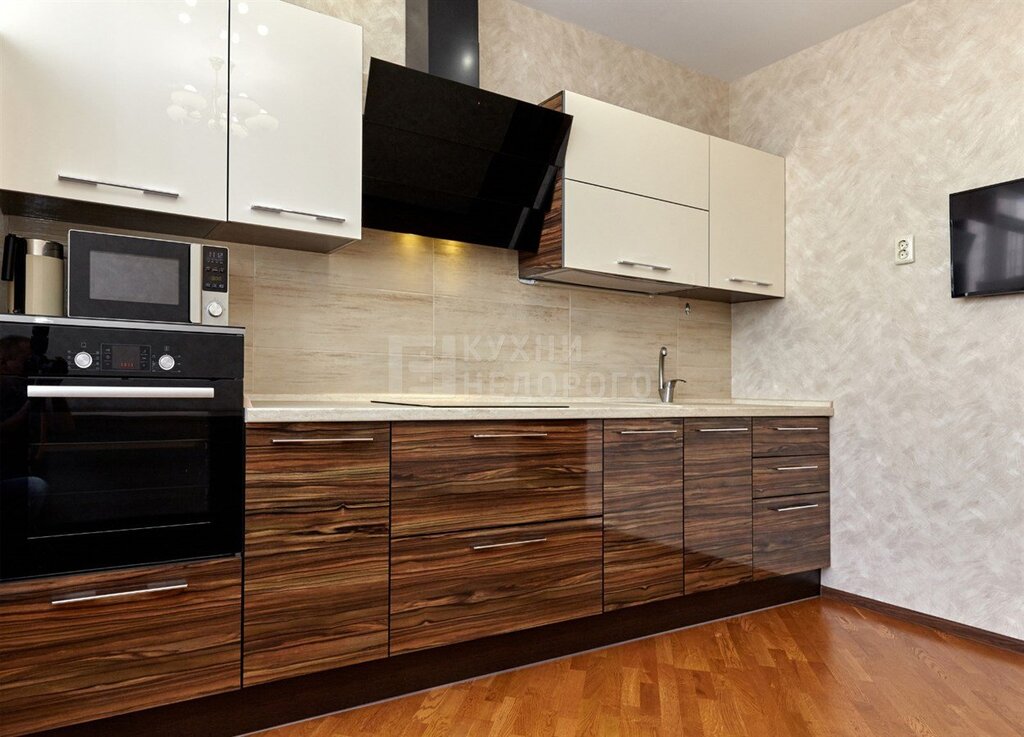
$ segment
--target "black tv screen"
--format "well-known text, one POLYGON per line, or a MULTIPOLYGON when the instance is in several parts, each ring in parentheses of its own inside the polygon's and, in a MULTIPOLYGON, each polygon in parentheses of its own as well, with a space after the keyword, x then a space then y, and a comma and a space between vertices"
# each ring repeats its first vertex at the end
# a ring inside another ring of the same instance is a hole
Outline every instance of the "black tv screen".
POLYGON ((950 195, 951 275, 953 297, 989 295, 1024 291, 1024 179, 984 187, 950 195))

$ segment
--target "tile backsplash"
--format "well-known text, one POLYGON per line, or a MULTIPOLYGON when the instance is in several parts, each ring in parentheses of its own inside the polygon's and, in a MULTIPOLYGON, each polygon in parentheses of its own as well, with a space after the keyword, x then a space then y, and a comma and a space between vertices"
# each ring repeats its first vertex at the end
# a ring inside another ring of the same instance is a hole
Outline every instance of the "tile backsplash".
POLYGON ((425 392, 551 396, 655 397, 657 349, 669 346, 669 375, 687 378, 681 397, 729 397, 731 358, 730 305, 691 300, 688 314, 685 299, 624 294, 545 284, 528 285, 518 282, 516 253, 406 235, 364 231, 364 239, 328 256, 258 247, 232 246, 231 321, 247 328, 247 382, 251 393, 425 392))

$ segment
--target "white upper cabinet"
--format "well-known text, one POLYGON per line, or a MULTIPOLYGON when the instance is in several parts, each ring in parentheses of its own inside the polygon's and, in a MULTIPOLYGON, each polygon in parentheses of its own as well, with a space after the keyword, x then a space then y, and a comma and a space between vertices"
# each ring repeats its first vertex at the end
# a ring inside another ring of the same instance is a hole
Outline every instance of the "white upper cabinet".
POLYGON ((222 126, 228 73, 228 6, 225 0, 1 0, 0 5, 0 189, 219 220, 224 219, 227 172, 227 137, 222 126))
POLYGON ((362 29, 355 25, 278 0, 231 0, 231 53, 230 146, 228 186, 228 220, 234 223, 273 227, 343 238, 361 237, 362 103, 362 29))
POLYGON ((706 286, 708 277, 708 215, 706 211, 570 180, 564 183, 564 267, 568 268, 674 285, 706 286))
POLYGON ((574 117, 566 155, 565 172, 566 178, 702 209, 708 209, 708 174, 709 136, 674 124, 575 93, 566 91, 564 95, 563 110, 574 117))
POLYGON ((712 138, 710 149, 710 287, 768 297, 783 297, 785 293, 785 162, 784 158, 718 138, 712 138))

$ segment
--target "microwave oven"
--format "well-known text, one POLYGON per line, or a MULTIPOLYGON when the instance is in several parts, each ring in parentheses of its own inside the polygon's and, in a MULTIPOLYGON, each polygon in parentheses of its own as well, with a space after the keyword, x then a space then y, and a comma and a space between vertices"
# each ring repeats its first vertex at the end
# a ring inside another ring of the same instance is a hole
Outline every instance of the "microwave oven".
POLYGON ((71 317, 98 318, 225 326, 229 324, 228 249, 211 245, 75 230, 70 230, 68 238, 66 314, 71 317))

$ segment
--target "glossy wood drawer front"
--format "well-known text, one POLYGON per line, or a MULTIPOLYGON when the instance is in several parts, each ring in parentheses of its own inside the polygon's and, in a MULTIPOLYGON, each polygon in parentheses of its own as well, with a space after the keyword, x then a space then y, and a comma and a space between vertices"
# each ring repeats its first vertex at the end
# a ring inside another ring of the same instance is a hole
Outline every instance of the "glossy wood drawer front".
POLYGON ((398 539, 392 541, 391 616, 391 654, 396 654, 597 614, 602 611, 601 519, 589 519, 398 539))
POLYGON ((615 609, 683 594, 683 420, 617 420, 604 422, 604 609, 615 609))
POLYGON ((240 688, 240 659, 241 566, 238 557, 208 561, 74 575, 0 584, 0 735, 8 737, 240 688))
POLYGON ((752 553, 752 487, 751 422, 749 418, 740 419, 686 420, 684 447, 684 496, 685 590, 687 594, 731 585, 750 580, 752 553))
POLYGON ((830 474, 829 456, 784 456, 755 458, 753 462, 753 497, 758 498, 822 492, 829 492, 830 474))
POLYGON ((394 536, 452 531, 600 515, 602 511, 602 446, 600 421, 569 421, 523 422, 495 422, 395 423, 392 447, 392 523, 394 536))
POLYGON ((829 495, 825 493, 756 500, 754 504, 754 579, 760 579, 822 568, 830 565, 830 518, 829 495))
POLYGON ((825 455, 829 454, 829 417, 783 417, 781 418, 758 418, 754 419, 753 452, 754 456, 825 455))
POLYGON ((387 655, 388 615, 389 426, 383 423, 262 426, 249 429, 247 466, 244 678, 246 685, 343 666, 387 655))

